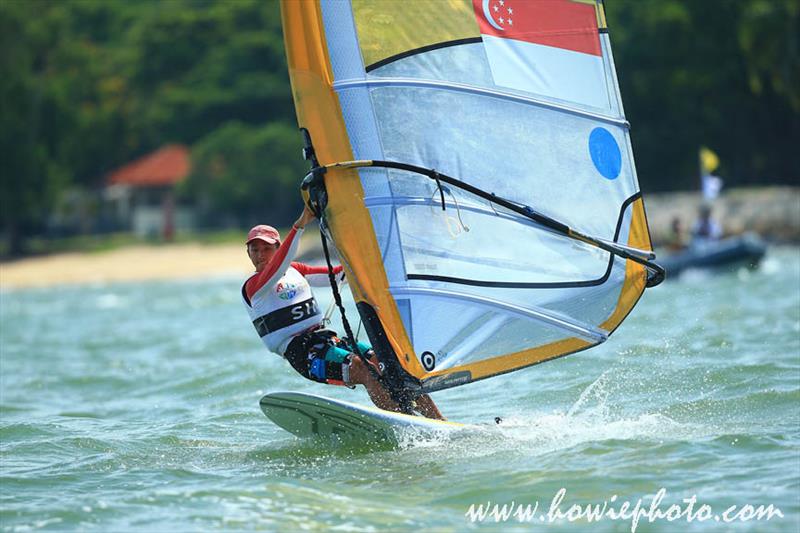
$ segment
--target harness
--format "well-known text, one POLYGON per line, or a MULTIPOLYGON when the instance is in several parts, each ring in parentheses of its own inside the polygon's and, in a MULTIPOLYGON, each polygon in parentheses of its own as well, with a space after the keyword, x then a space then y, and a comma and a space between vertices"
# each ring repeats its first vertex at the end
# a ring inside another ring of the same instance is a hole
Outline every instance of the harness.
POLYGON ((319 313, 319 307, 314 297, 312 297, 292 306, 279 309, 266 314, 254 320, 253 324, 260 337, 264 337, 265 335, 304 320, 319 313))

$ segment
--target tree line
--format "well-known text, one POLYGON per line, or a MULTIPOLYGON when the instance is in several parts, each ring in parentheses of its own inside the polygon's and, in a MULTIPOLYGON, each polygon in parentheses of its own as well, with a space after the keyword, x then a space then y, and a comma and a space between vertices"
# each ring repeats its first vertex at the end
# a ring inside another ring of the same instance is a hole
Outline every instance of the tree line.
MULTIPOLYGON (((23 252, 26 238, 41 233, 68 191, 97 191, 109 171, 168 143, 184 143, 192 148, 193 171, 179 193, 200 206, 210 222, 224 220, 240 228, 267 217, 277 225, 290 223, 299 205, 298 182, 307 168, 299 156, 300 143, 288 79, 277 0, 3 0, 0 4, 0 225, 11 251, 23 252)), ((727 186, 766 184, 797 184, 799 166, 793 157, 800 140, 800 4, 793 0, 606 0, 606 12, 627 117, 633 125, 632 137, 641 187, 649 192, 697 187, 697 148, 704 144, 718 152, 727 186)))

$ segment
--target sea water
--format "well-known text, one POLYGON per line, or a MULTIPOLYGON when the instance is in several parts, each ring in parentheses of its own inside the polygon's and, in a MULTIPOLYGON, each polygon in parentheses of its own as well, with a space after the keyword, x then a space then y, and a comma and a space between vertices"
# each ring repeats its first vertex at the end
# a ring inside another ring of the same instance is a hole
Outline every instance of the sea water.
MULTIPOLYGON (((797 531, 800 527, 800 251, 796 248, 772 249, 759 270, 722 273, 692 272, 647 292, 635 310, 608 342, 600 347, 513 374, 433 394, 449 419, 485 425, 482 430, 451 438, 406 441, 400 449, 373 451, 297 439, 269 422, 258 409, 259 397, 270 390, 296 390, 368 404, 366 392, 314 384, 299 377, 286 363, 263 349, 240 302, 239 280, 229 279, 78 286, 0 292, 0 527, 3 531, 56 530, 117 531, 191 531, 238 530, 291 531, 465 530, 710 531, 797 531)), ((331 300, 324 290, 317 291, 323 308, 331 300)), ((353 302, 347 307, 355 327, 353 302)))

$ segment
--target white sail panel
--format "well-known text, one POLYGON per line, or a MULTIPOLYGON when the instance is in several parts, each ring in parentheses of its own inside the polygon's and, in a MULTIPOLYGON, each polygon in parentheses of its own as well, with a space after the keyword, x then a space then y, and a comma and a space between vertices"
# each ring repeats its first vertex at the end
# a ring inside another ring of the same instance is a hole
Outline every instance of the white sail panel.
POLYGON ((307 56, 299 56, 292 71, 302 127, 321 113, 306 96, 332 90, 341 126, 321 123, 309 133, 350 156, 320 161, 331 169, 324 181, 333 204, 327 211, 328 225, 358 290, 356 295, 372 341, 394 356, 406 372, 441 388, 520 368, 603 342, 633 307, 644 289, 647 273, 640 260, 614 244, 641 249, 640 256, 651 248, 625 119, 622 112, 607 36, 602 34, 602 6, 584 1, 540 0, 533 2, 464 1, 420 3, 322 0, 310 7, 284 3, 283 10, 306 24, 295 23, 286 39, 307 55, 323 49, 329 60, 311 66, 307 56), (320 20, 325 31, 312 36, 303 33, 313 20, 320 20), (358 184, 335 168, 357 168, 358 184), (324 39, 324 46, 309 46, 300 39, 324 39), (486 10, 507 9, 501 20, 486 10))
POLYGON ((538 44, 487 36, 483 36, 483 42, 494 81, 496 85, 545 96, 551 98, 598 108, 609 108, 609 99, 604 72, 602 57, 538 44))

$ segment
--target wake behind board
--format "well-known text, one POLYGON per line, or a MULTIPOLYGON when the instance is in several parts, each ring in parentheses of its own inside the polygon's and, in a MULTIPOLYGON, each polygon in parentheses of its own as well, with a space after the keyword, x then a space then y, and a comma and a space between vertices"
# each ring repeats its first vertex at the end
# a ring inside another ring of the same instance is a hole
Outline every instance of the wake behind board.
POLYGON ((260 406, 265 415, 278 426, 300 437, 331 437, 339 440, 356 441, 384 442, 398 445, 403 435, 426 437, 452 433, 473 427, 465 424, 436 420, 386 411, 380 409, 314 395, 295 392, 274 392, 261 397, 260 406))

